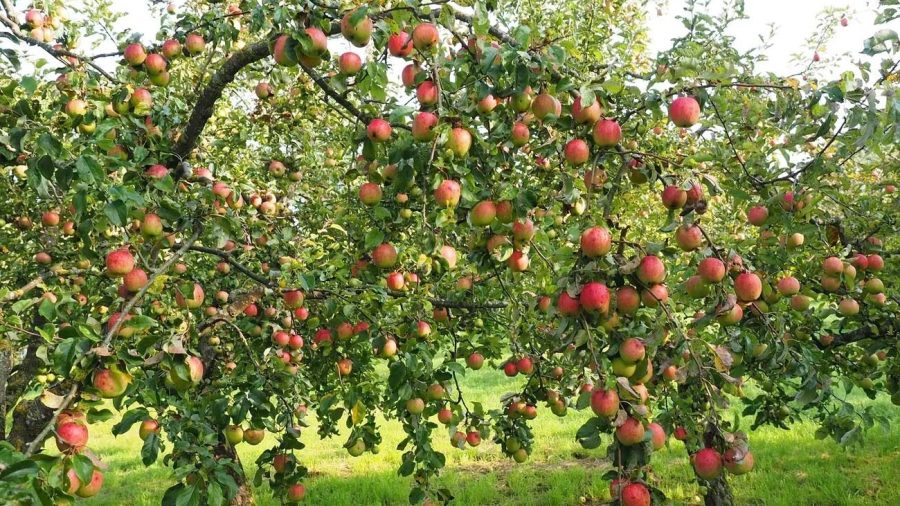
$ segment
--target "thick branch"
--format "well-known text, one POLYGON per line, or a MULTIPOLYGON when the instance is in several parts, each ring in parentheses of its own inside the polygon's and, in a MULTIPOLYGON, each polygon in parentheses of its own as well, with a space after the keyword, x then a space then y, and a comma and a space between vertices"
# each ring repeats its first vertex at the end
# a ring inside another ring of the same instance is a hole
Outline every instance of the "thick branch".
POLYGON ((191 251, 201 252, 217 256, 231 265, 236 269, 258 283, 266 287, 273 287, 272 282, 264 277, 252 271, 241 263, 234 259, 230 253, 218 249, 195 245, 193 245, 188 248, 191 251))
POLYGON ((271 53, 267 41, 261 41, 249 45, 232 55, 212 77, 210 81, 200 94, 189 119, 183 130, 180 138, 173 151, 173 155, 168 164, 170 168, 174 168, 178 163, 187 158, 196 146, 206 124, 213 114, 216 102, 221 96, 226 86, 234 80, 238 72, 247 66, 263 59, 271 53))

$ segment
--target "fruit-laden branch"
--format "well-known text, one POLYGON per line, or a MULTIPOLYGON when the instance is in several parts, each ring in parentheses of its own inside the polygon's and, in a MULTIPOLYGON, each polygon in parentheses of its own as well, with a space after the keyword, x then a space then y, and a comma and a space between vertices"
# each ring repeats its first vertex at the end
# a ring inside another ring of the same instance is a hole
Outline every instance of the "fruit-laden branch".
POLYGON ((29 444, 24 454, 27 457, 31 457, 37 449, 41 446, 51 430, 59 414, 71 404, 79 390, 78 383, 73 383, 60 405, 54 411, 49 421, 41 431, 29 444))
MULTIPOLYGON (((115 337, 127 318, 125 317, 149 289, 157 277, 168 270, 175 262, 179 258, 185 254, 188 249, 199 238, 202 228, 199 222, 195 222, 193 235, 169 258, 153 271, 144 287, 132 296, 121 310, 121 316, 108 330, 104 340, 98 350, 107 349, 114 335, 115 337)), ((29 444, 25 453, 26 457, 30 457, 43 443, 53 426, 59 413, 68 407, 78 394, 80 389, 78 383, 74 383, 69 390, 42 430, 29 444)))
POLYGON ((371 118, 361 112, 350 102, 340 94, 335 91, 324 79, 303 63, 298 63, 302 69, 315 83, 325 94, 343 107, 351 114, 364 123, 368 123, 371 118))
POLYGON ((234 54, 217 70, 201 93, 183 130, 181 137, 173 149, 173 155, 169 161, 168 166, 173 169, 182 161, 187 158, 196 146, 198 140, 214 111, 215 105, 227 85, 233 81, 240 70, 249 65, 265 58, 271 53, 267 41, 261 41, 249 45, 234 54))
POLYGON ((104 340, 100 348, 107 348, 114 336, 116 336, 126 319, 125 317, 149 289, 157 277, 168 270, 197 240, 203 228, 199 222, 195 222, 192 236, 171 256, 149 275, 147 283, 136 293, 131 297, 121 311, 121 317, 118 318, 113 326, 108 330, 104 340))
POLYGON ((7 15, 0 14, 0 24, 5 25, 10 31, 12 36, 19 40, 42 49, 68 66, 75 67, 72 63, 66 60, 64 57, 74 58, 93 68, 94 70, 112 82, 118 83, 118 80, 107 72, 101 67, 93 62, 91 57, 87 57, 64 49, 57 49, 50 45, 42 41, 36 39, 21 31, 18 25, 15 21, 17 16, 12 6, 8 0, 2 0, 3 7, 7 15))
POLYGON ((191 251, 201 252, 217 256, 231 265, 236 269, 258 283, 269 288, 275 287, 272 281, 252 271, 234 258, 230 253, 222 250, 196 245, 191 245, 188 249, 191 251))
POLYGON ((709 102, 713 109, 715 115, 722 127, 729 145, 741 167, 745 175, 753 186, 758 190, 762 190, 762 185, 759 178, 749 173, 748 169, 744 160, 738 151, 734 142, 731 134, 726 123, 721 115, 713 97, 711 97, 709 102))
POLYGON ((846 124, 848 118, 844 118, 829 140, 818 152, 814 158, 799 168, 784 175, 768 180, 761 182, 763 186, 782 181, 792 181, 794 177, 798 176, 814 165, 813 164, 818 161, 831 146, 834 143, 846 124))

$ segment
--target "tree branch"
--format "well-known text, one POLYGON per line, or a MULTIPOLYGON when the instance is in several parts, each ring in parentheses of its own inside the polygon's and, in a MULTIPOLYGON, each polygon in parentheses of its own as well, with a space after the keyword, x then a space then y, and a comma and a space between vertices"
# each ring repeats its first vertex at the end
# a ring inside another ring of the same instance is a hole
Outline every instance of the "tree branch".
POLYGON ((171 169, 188 157, 195 147, 204 128, 214 112, 215 104, 222 94, 226 86, 234 80, 238 72, 247 66, 269 56, 270 50, 267 41, 261 41, 249 45, 232 55, 212 77, 200 94, 189 119, 182 132, 181 136, 173 150, 173 155, 167 164, 171 169))

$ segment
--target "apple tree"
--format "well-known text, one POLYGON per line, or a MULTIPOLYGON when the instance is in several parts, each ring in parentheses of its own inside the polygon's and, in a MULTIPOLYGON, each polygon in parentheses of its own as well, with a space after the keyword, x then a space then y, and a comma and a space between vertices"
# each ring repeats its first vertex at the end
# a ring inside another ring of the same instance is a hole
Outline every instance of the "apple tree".
MULTIPOLYGON (((758 425, 790 426, 802 417, 818 421, 817 436, 855 443, 879 420, 844 399, 853 389, 899 401, 897 247, 900 101, 896 97, 900 41, 886 26, 899 15, 894 1, 884 0, 857 62, 815 56, 797 76, 758 72, 759 54, 739 52, 725 29, 742 15, 743 1, 719 16, 703 13, 709 2, 687 1, 686 33, 661 54, 648 54, 645 14, 636 2, 379 0, 369 3, 329 0, 192 1, 180 7, 149 2, 161 25, 157 34, 111 30, 118 16, 105 1, 89 1, 77 15, 60 0, 30 3, 0 0, 0 157, 4 200, 0 212, 0 495, 23 503, 60 504, 101 493, 104 473, 117 472, 89 449, 93 422, 115 419, 114 434, 139 430, 144 465, 160 460, 173 470, 164 504, 252 504, 252 484, 267 483, 282 502, 301 501, 306 493, 303 438, 341 437, 350 457, 380 450, 379 415, 399 421, 405 432, 399 473, 410 478, 410 503, 445 504, 454 494, 434 481, 446 459, 430 442, 447 437, 457 448, 489 441, 515 462, 527 462, 535 440, 529 420, 585 409, 593 415, 573 436, 586 448, 607 448, 612 501, 627 506, 664 503, 651 454, 666 444, 683 445, 709 505, 733 504, 728 478, 754 468, 750 431, 722 414, 737 404, 758 425), (467 401, 457 378, 485 366, 526 378, 495 407, 467 401), (257 475, 247 476, 234 447, 275 441, 259 458, 257 475), (318 434, 306 434, 310 416, 318 421, 318 434)), ((822 18, 820 46, 847 21, 831 11, 822 18)))

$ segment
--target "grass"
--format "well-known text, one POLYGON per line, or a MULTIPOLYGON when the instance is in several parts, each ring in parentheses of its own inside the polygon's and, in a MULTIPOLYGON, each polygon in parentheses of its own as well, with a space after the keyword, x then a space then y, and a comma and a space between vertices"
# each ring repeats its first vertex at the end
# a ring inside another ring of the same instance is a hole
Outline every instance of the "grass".
MULTIPOLYGON (((831 441, 814 440, 815 424, 808 422, 796 423, 790 431, 764 427, 751 433, 751 444, 756 460, 756 469, 747 475, 730 479, 738 504, 771 506, 784 504, 849 505, 890 504, 897 499, 897 484, 900 480, 900 414, 884 396, 874 401, 878 410, 891 416, 895 422, 889 431, 876 428, 868 433, 865 447, 843 448, 831 441)), ((572 411, 566 418, 557 418, 541 407, 533 426, 536 438, 535 450, 526 464, 518 465, 503 456, 495 444, 485 441, 477 448, 453 449, 442 435, 436 437, 436 447, 447 455, 447 467, 439 480, 454 492, 459 505, 550 505, 599 504, 609 500, 608 483, 599 477, 610 467, 603 457, 605 444, 596 450, 583 450, 573 438, 577 429, 590 414, 572 411)), ((306 504, 337 506, 344 505, 407 504, 410 480, 396 474, 401 454, 394 449, 404 435, 397 422, 382 423, 382 452, 351 459, 341 446, 343 439, 319 440, 312 426, 303 438, 308 447, 297 455, 313 474, 307 481, 306 504)), ((117 438, 110 435, 110 427, 117 419, 92 427, 91 446, 110 466, 102 493, 84 504, 101 505, 156 505, 172 482, 170 469, 158 463, 146 469, 139 460, 140 441, 135 431, 117 438)), ((659 487, 677 504, 702 504, 682 443, 670 438, 670 445, 653 456, 659 487)), ((484 402, 486 406, 496 405, 501 395, 515 387, 498 371, 483 371, 465 378, 463 387, 468 399, 484 402)), ((240 446, 239 451, 249 477, 255 473, 254 461, 261 451, 275 442, 271 434, 260 447, 240 446)), ((255 491, 258 504, 278 504, 266 488, 255 491)))

